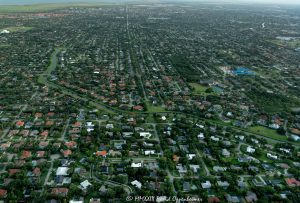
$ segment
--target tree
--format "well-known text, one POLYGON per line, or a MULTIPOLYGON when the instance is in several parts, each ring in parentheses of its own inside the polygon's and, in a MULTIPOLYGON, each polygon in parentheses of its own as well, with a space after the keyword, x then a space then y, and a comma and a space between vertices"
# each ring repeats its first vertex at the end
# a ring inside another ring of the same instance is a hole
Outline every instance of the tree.
POLYGON ((279 127, 277 130, 277 133, 281 135, 285 135, 286 132, 284 128, 283 127, 279 127))

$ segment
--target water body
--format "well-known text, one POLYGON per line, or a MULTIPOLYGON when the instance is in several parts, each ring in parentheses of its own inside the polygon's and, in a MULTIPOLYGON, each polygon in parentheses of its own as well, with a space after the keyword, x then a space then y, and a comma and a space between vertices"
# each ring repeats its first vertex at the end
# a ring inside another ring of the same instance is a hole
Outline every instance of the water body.
POLYGON ((251 71, 249 68, 245 67, 236 67, 235 70, 231 71, 234 73, 232 74, 239 75, 255 75, 255 72, 251 71))

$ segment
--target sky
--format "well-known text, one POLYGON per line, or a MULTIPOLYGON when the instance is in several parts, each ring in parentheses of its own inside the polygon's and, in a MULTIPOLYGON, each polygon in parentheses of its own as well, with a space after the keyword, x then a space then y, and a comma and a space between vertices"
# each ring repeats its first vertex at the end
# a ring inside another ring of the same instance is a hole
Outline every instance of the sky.
MULTIPOLYGON (((112 1, 110 2, 115 2, 119 1, 123 2, 126 0, 0 0, 0 5, 17 5, 28 4, 47 3, 58 3, 77 2, 107 2, 112 1)), ((174 0, 174 1, 178 2, 179 1, 189 1, 198 2, 196 1, 203 2, 223 2, 242 3, 261 3, 280 4, 300 4, 300 0, 174 0)), ((169 2, 173 0, 171 0, 167 0, 169 2)), ((138 0, 137 0, 134 1, 140 1, 138 0)), ((141 1, 142 3, 142 0, 139 0, 141 1)), ((128 0, 131 1, 133 0, 128 0)), ((163 1, 165 0, 161 0, 163 1)))

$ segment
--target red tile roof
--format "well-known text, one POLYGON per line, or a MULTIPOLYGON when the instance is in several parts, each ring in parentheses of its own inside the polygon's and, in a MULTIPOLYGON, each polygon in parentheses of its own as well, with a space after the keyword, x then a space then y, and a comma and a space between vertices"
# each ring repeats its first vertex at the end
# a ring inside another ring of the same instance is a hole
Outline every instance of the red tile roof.
POLYGON ((138 106, 134 106, 133 109, 136 110, 140 111, 143 110, 144 107, 140 105, 136 105, 138 106))
POLYGON ((75 148, 77 145, 78 144, 74 141, 68 141, 70 142, 66 142, 65 145, 66 146, 69 148, 75 148))
POLYGON ((36 113, 35 112, 35 117, 38 118, 42 117, 42 113, 38 113, 40 112, 36 113))
POLYGON ((50 126, 54 124, 54 122, 49 120, 47 121, 46 121, 45 125, 48 126, 50 126))
POLYGON ((105 150, 101 151, 97 151, 96 154, 97 156, 101 156, 105 157, 107 155, 107 151, 105 150))
POLYGON ((48 112, 47 116, 53 116, 54 114, 54 112, 48 112))
POLYGON ((35 174, 35 176, 40 176, 41 175, 41 171, 40 168, 36 167, 38 168, 36 168, 33 170, 33 174, 35 174))
POLYGON ((21 157, 21 159, 25 159, 31 157, 31 152, 29 151, 23 151, 21 157))
POLYGON ((178 155, 173 155, 173 161, 178 162, 180 158, 181 157, 176 156, 178 155))
POLYGON ((51 192, 51 194, 58 195, 62 195, 66 196, 68 193, 69 189, 67 188, 53 188, 51 192))
POLYGON ((46 130, 41 133, 40 134, 41 136, 46 137, 48 136, 49 132, 46 130))
POLYGON ((215 203, 220 202, 220 199, 217 197, 208 197, 207 201, 210 203, 215 203))
POLYGON ((300 135, 300 130, 296 128, 292 128, 291 131, 293 134, 300 135))
POLYGON ((44 157, 45 153, 45 151, 37 151, 36 154, 37 152, 37 157, 40 157, 38 158, 43 157, 44 157))
POLYGON ((289 187, 290 186, 300 186, 300 181, 298 181, 294 178, 286 178, 285 180, 289 187))
POLYGON ((17 127, 21 127, 24 126, 24 121, 17 121, 16 124, 17 127))
POLYGON ((63 151, 64 157, 67 157, 72 154, 72 151, 70 150, 65 150, 63 151))
POLYGON ((13 175, 21 171, 20 169, 9 169, 9 175, 13 175))
POLYGON ((0 189, 0 198, 2 198, 6 197, 7 193, 7 190, 3 189, 0 189))
POLYGON ((79 127, 81 127, 82 123, 80 122, 76 122, 72 125, 74 126, 79 127))

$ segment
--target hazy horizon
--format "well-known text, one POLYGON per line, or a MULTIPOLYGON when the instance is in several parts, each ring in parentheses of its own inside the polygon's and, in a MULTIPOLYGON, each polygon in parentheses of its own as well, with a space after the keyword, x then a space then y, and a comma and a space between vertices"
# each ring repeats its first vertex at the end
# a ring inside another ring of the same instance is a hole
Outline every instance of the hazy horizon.
MULTIPOLYGON (((73 3, 71 2, 78 3, 92 3, 103 2, 107 3, 111 2, 115 3, 116 2, 126 2, 124 1, 133 2, 137 2, 140 0, 0 0, 0 5, 14 5, 37 4, 58 3, 73 3)), ((218 3, 216 2, 225 3, 240 3, 261 4, 300 4, 300 0, 153 0, 154 3, 155 2, 173 2, 171 1, 178 2, 207 2, 211 2, 218 3)), ((147 0, 147 2, 151 2, 152 0, 147 0)), ((139 1, 143 2, 142 0, 139 1)))

